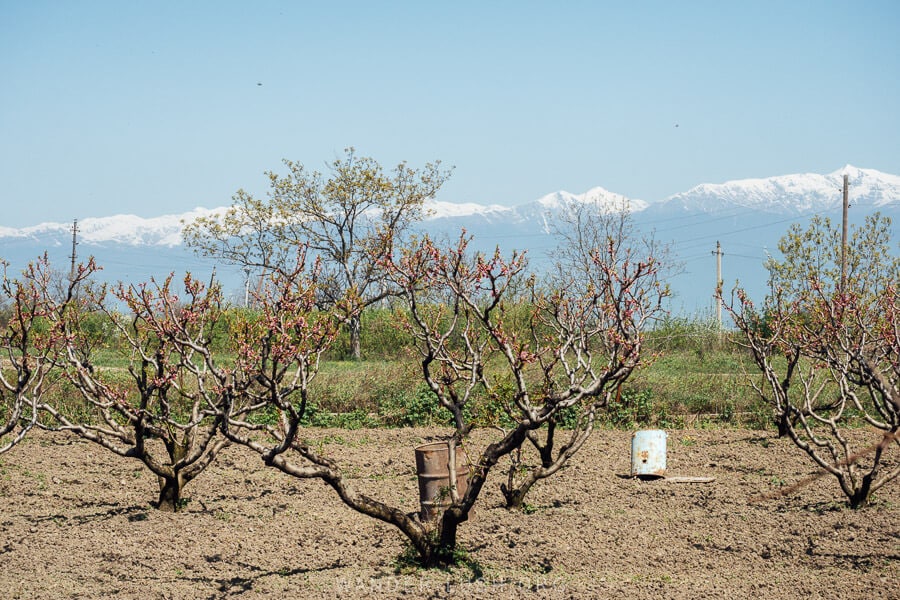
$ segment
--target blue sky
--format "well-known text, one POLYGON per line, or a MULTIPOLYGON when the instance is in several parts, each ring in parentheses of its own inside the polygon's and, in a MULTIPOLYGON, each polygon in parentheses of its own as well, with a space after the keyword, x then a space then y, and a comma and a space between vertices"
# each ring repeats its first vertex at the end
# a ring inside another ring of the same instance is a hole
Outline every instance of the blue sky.
POLYGON ((0 226, 15 227, 124 213, 148 217, 227 205, 238 187, 262 195, 266 190, 265 170, 280 170, 283 157, 320 169, 351 145, 389 167, 404 159, 415 167, 438 158, 456 170, 438 197, 446 201, 518 204, 561 189, 579 193, 597 185, 630 197, 654 202, 700 183, 801 172, 830 172, 848 164, 900 174, 900 2, 420 2, 181 2, 0 0, 0 226))

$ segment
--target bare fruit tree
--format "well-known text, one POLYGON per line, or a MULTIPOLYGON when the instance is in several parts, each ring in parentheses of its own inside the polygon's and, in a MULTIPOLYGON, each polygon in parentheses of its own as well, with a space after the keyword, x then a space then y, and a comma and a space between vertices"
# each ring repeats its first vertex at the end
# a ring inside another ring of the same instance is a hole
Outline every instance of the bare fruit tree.
POLYGON ((224 216, 201 218, 185 226, 184 235, 185 242, 202 254, 265 273, 280 268, 290 268, 297 248, 303 246, 323 262, 318 287, 319 300, 322 304, 348 308, 342 315, 349 334, 351 356, 356 359, 361 358, 360 338, 361 332, 360 311, 393 294, 374 257, 389 251, 382 244, 399 239, 411 224, 423 218, 426 212, 424 202, 435 195, 449 176, 438 160, 419 170, 400 162, 389 174, 372 158, 358 156, 353 148, 347 148, 344 157, 331 162, 327 178, 299 163, 286 160, 287 175, 268 172, 270 190, 267 199, 261 200, 242 190, 234 196, 232 205, 224 216), (351 306, 345 302, 346 298, 354 299, 351 306))
POLYGON ((874 492, 900 475, 898 458, 900 422, 900 336, 897 287, 898 261, 891 258, 885 233, 889 222, 876 216, 855 232, 847 251, 849 267, 842 290, 835 234, 827 221, 815 220, 805 232, 795 227, 780 243, 785 261, 770 263, 772 288, 761 309, 757 309, 743 290, 736 290, 726 306, 742 336, 740 344, 747 348, 763 378, 751 382, 758 394, 772 406, 780 429, 821 468, 835 477, 853 509, 868 504, 874 492), (870 441, 872 452, 862 451, 852 441, 848 432, 859 424, 879 433, 870 441), (889 458, 893 449, 893 467, 889 458))
POLYGON ((658 264, 653 256, 640 257, 623 250, 616 240, 590 251, 593 282, 575 291, 562 287, 543 288, 526 274, 524 257, 469 255, 464 234, 456 244, 442 249, 426 237, 393 254, 390 240, 375 246, 377 264, 407 302, 407 329, 417 341, 424 378, 439 403, 453 415, 454 433, 449 439, 447 501, 434 521, 357 492, 337 461, 306 440, 303 423, 309 404, 310 384, 317 375, 321 357, 333 342, 344 315, 360 308, 351 295, 321 311, 317 302, 324 281, 318 268, 305 270, 301 259, 296 269, 275 271, 255 297, 256 316, 235 330, 237 357, 227 379, 220 382, 223 430, 228 438, 257 452, 266 464, 300 479, 323 479, 350 508, 397 527, 410 541, 424 565, 453 563, 456 559, 458 527, 466 521, 492 469, 505 458, 511 459, 504 490, 509 506, 518 506, 534 483, 559 471, 583 445, 610 396, 640 364, 644 325, 658 312, 667 292, 657 281, 658 264), (469 444, 468 435, 482 418, 476 413, 485 409, 502 411, 510 425, 473 460, 465 489, 457 479, 454 445, 469 444), (523 445, 536 449, 538 464, 524 466, 523 445), (475 394, 489 398, 492 407, 478 406, 475 394))
POLYGON ((130 286, 120 284, 112 293, 117 303, 111 300, 106 289, 81 290, 78 301, 56 306, 47 314, 51 325, 61 334, 59 364, 65 377, 77 392, 83 404, 77 411, 51 401, 41 407, 49 414, 47 427, 69 432, 96 443, 120 456, 138 460, 158 477, 159 495, 155 504, 160 510, 176 511, 184 507, 184 487, 209 466, 229 441, 219 431, 220 397, 214 374, 207 368, 211 361, 210 340, 217 322, 222 318, 218 286, 206 287, 188 274, 184 280, 184 294, 177 294, 170 275, 164 282, 130 286), (90 342, 85 320, 98 313, 113 323, 126 348, 127 367, 122 369, 95 366, 95 348, 90 342), (118 312, 119 305, 126 308, 124 315, 118 312))
POLYGON ((336 339, 343 316, 353 302, 324 311, 317 310, 318 268, 306 268, 301 259, 295 268, 273 274, 256 294, 255 304, 259 311, 235 328, 237 354, 234 366, 222 382, 222 429, 228 438, 258 453, 266 464, 298 479, 318 479, 330 486, 347 506, 363 514, 393 525, 409 538, 423 556, 432 557, 435 545, 428 527, 415 516, 357 491, 337 460, 327 455, 316 445, 306 440, 303 424, 309 405, 310 386, 317 375, 322 357, 336 339))
POLYGON ((454 469, 450 466, 450 501, 436 526, 434 555, 445 555, 455 547, 457 528, 466 520, 490 472, 505 458, 511 459, 502 489, 508 507, 519 507, 533 484, 563 469, 593 431, 599 412, 641 362, 644 325, 658 313, 667 290, 657 282, 658 264, 654 258, 621 254, 615 239, 590 250, 588 258, 594 282, 582 288, 550 286, 542 289, 534 277, 527 276, 524 256, 516 254, 505 260, 498 251, 492 256, 468 253, 468 238, 463 234, 456 245, 445 249, 425 238, 391 262, 392 273, 408 304, 408 328, 421 354, 423 377, 441 405, 452 414, 455 430, 449 445, 466 444, 470 456, 475 456, 464 493, 454 480, 454 469), (481 393, 505 418, 494 424, 500 435, 477 454, 466 439, 480 420, 476 398, 481 393), (522 309, 512 290, 528 289, 525 320, 518 319, 522 309), (538 460, 529 463, 526 448, 531 448, 538 460))
POLYGON ((236 353, 233 366, 215 369, 212 355, 204 354, 209 372, 216 373, 222 430, 227 438, 258 453, 264 463, 298 479, 322 479, 351 509, 397 527, 409 540, 424 565, 448 564, 457 561, 457 532, 477 500, 491 469, 527 443, 537 448, 543 460, 520 481, 516 464, 506 487, 511 504, 518 502, 535 482, 558 471, 581 446, 613 389, 640 363, 641 328, 657 309, 665 291, 657 286, 655 295, 637 284, 656 275, 655 261, 611 259, 615 246, 597 249, 592 256, 600 275, 595 286, 580 296, 558 289, 542 291, 524 274, 525 260, 515 254, 512 259, 467 255, 467 240, 461 236, 459 243, 444 250, 425 238, 394 255, 386 251, 375 258, 408 301, 408 330, 415 335, 422 355, 423 375, 442 406, 453 415, 456 433, 448 444, 462 443, 477 422, 468 415, 475 389, 482 388, 514 423, 483 451, 473 467, 464 493, 450 458, 449 500, 435 521, 358 492, 338 461, 307 439, 303 423, 310 405, 310 386, 317 375, 322 356, 334 342, 344 316, 360 306, 349 296, 321 310, 317 301, 323 281, 319 264, 307 269, 303 255, 294 268, 274 271, 255 295, 254 311, 232 329, 236 353), (531 302, 521 333, 518 314, 507 313, 508 294, 524 280, 531 302), (573 425, 564 435, 561 420, 565 411, 574 412, 573 425), (495 377, 495 362, 506 374, 495 377))
MULTIPOLYGON (((62 299, 48 297, 46 292, 57 279, 45 256, 27 266, 20 278, 10 278, 7 272, 8 265, 4 262, 2 286, 3 330, 0 339, 1 358, 0 367, 0 453, 6 452, 22 439, 38 423, 39 411, 44 394, 53 383, 58 336, 50 326, 49 311, 60 302, 72 301, 72 296, 63 294, 62 299)), ((69 290, 73 289, 91 274, 92 268, 83 268, 69 281, 69 290)))

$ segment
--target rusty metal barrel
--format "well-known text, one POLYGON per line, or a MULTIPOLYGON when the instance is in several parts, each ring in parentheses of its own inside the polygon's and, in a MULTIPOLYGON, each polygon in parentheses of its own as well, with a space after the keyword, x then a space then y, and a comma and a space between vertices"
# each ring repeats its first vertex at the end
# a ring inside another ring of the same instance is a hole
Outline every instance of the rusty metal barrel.
POLYGON ((636 477, 651 478, 664 476, 666 472, 666 451, 667 433, 662 430, 641 430, 632 434, 632 461, 631 476, 636 477))
MULTIPOLYGON (((449 446, 447 442, 436 442, 423 445, 415 448, 415 452, 420 501, 420 517, 422 521, 431 521, 437 519, 452 502, 450 491, 449 446)), ((455 459, 457 492, 461 496, 466 492, 468 480, 468 464, 460 446, 456 446, 455 459)))

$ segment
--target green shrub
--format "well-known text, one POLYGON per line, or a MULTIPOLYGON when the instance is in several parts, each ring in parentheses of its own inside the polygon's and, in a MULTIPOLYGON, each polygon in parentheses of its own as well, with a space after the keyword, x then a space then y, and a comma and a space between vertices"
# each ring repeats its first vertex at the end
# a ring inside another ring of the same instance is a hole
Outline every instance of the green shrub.
POLYGON ((303 417, 300 422, 305 427, 339 428, 348 429, 373 428, 380 426, 378 417, 361 409, 357 409, 347 412, 330 412, 323 410, 315 403, 309 402, 303 417))
POLYGON ((618 399, 611 400, 605 414, 605 420, 608 425, 615 428, 632 428, 658 425, 660 420, 664 420, 667 412, 665 407, 659 403, 654 402, 653 394, 650 389, 636 390, 624 390, 618 399))
POLYGON ((426 384, 421 383, 415 387, 391 394, 385 394, 379 403, 379 415, 383 424, 394 427, 419 426, 448 425, 452 423, 452 415, 448 410, 441 406, 434 392, 428 388, 426 384))

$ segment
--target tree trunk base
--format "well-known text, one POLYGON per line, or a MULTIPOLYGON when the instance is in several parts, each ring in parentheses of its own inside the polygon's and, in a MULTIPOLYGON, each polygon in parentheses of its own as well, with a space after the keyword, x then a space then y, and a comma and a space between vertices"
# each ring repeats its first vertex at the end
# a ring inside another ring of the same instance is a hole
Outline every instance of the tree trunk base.
POLYGON ((184 507, 185 501, 181 496, 182 486, 177 481, 160 478, 160 491, 157 502, 154 504, 155 508, 164 512, 178 512, 184 507))

